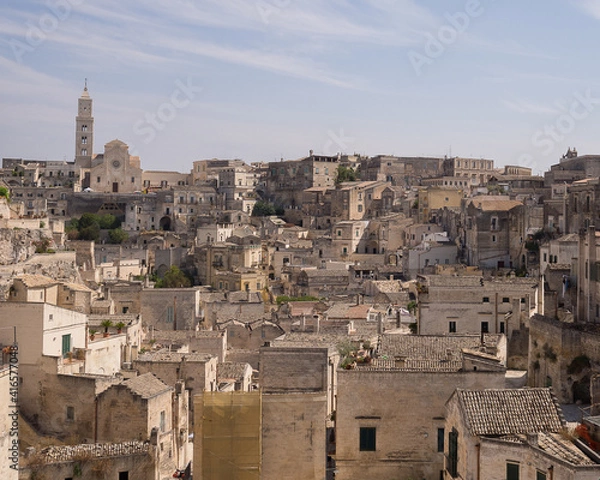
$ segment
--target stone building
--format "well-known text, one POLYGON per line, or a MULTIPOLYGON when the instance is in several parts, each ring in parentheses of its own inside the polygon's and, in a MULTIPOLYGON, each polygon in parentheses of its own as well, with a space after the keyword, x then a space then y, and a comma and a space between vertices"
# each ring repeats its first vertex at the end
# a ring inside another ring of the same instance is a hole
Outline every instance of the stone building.
POLYGON ((493 337, 485 336, 485 352, 481 352, 482 347, 479 336, 465 337, 432 337, 397 335, 383 335, 378 350, 378 357, 362 367, 360 363, 354 369, 338 369, 337 374, 336 445, 336 479, 349 480, 361 477, 394 480, 401 478, 416 478, 430 480, 438 480, 444 468, 444 453, 437 438, 444 435, 445 404, 456 388, 504 388, 505 372, 499 347, 493 337))
POLYGON ((339 163, 337 156, 314 155, 311 150, 309 156, 299 160, 272 162, 268 163, 268 171, 265 188, 265 198, 270 202, 288 208, 294 209, 302 205, 303 190, 314 187, 333 187, 335 183, 336 171, 339 163))
POLYGON ((588 178, 600 177, 600 155, 587 155, 579 156, 577 150, 568 148, 570 149, 562 157, 558 163, 551 166, 549 171, 545 172, 545 181, 547 186, 558 184, 570 183, 588 178))
POLYGON ((191 288, 177 288, 143 289, 140 292, 140 312, 144 321, 144 326, 155 328, 159 330, 194 330, 202 320, 200 296, 203 288, 197 287, 191 288))
MULTIPOLYGON (((207 353, 181 353, 160 351, 142 354, 133 362, 133 367, 141 375, 148 373, 154 374, 160 380, 173 388, 180 381, 185 382, 185 387, 188 391, 190 400, 193 396, 204 391, 217 391, 217 358, 207 353)), ((190 411, 192 406, 190 401, 190 411)))
POLYGON ((340 185, 331 192, 331 215, 339 221, 351 221, 369 219, 375 216, 374 202, 381 199, 381 195, 383 191, 389 184, 385 182, 369 181, 363 181, 359 182, 347 182, 340 185))
POLYGON ((427 188, 420 188, 418 192, 418 216, 417 221, 422 224, 431 223, 436 223, 437 219, 438 211, 444 208, 460 208, 461 202, 465 195, 465 191, 461 189, 442 187, 429 187, 427 188))
POLYGON ((470 180, 470 186, 475 186, 486 185, 491 176, 494 174, 494 164, 493 160, 467 158, 455 157, 444 159, 444 175, 450 177, 454 177, 466 179, 470 180))
POLYGON ((443 173, 443 158, 429 157, 399 157, 381 155, 361 160, 360 170, 361 174, 361 179, 365 181, 382 181, 391 182, 393 186, 413 186, 420 185, 421 180, 441 176, 443 173))
POLYGON ((127 145, 121 141, 116 139, 104 145, 104 153, 96 155, 92 161, 90 172, 90 187, 94 192, 113 193, 128 193, 141 192, 142 186, 142 171, 139 157, 130 156, 127 145))
POLYGON ((527 237, 527 228, 524 205, 520 202, 497 196, 480 196, 468 200, 463 207, 464 227, 461 243, 464 247, 466 260, 469 265, 477 265, 481 268, 511 268, 526 267, 525 244, 527 237))
POLYGON ((150 442, 132 441, 131 442, 94 444, 83 444, 47 447, 42 450, 27 454, 22 462, 22 466, 19 472, 19 478, 26 480, 34 480, 39 478, 64 479, 76 477, 87 478, 101 478, 125 480, 146 480, 160 478, 159 446, 150 442))
POLYGON ((600 471, 600 464, 582 451, 581 442, 564 435, 566 424, 561 410, 550 389, 541 388, 509 390, 504 389, 490 390, 471 390, 458 388, 446 405, 445 426, 438 438, 438 448, 444 452, 446 459, 443 478, 476 478, 482 474, 489 480, 508 480, 534 478, 538 480, 564 479, 589 480, 597 478, 600 471))
POLYGON ((529 349, 528 384, 533 387, 552 387, 559 401, 563 403, 574 403, 579 401, 585 404, 590 402, 590 387, 593 374, 600 364, 599 346, 600 340, 596 326, 592 324, 581 324, 567 323, 551 318, 540 315, 535 315, 530 320, 529 349))
POLYGON ((464 276, 430 275, 419 277, 423 281, 418 298, 419 317, 419 334, 440 335, 451 333, 466 334, 489 333, 511 335, 527 323, 528 319, 539 311, 540 297, 538 279, 526 278, 464 276))
POLYGON ((188 431, 188 410, 189 398, 183 382, 177 384, 173 387, 167 385, 150 373, 146 373, 113 385, 98 395, 97 402, 97 420, 98 424, 97 441, 116 443, 136 440, 143 441, 153 441, 158 447, 158 462, 162 475, 169 475, 177 469, 185 468, 188 462, 187 453, 188 431))

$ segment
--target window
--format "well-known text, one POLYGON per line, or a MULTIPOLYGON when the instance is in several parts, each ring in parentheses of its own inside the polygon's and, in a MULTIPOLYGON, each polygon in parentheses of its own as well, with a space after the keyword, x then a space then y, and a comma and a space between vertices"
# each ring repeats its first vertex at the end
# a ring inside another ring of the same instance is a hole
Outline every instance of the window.
POLYGON ((160 412, 160 430, 161 432, 165 432, 166 430, 166 413, 164 410, 160 412))
POLYGON ((510 301, 509 297, 503 297, 502 302, 505 303, 509 303, 510 301))
POLYGON ((97 179, 97 183, 100 183, 101 181, 101 177, 98 176, 97 179))
POLYGON ((69 421, 74 421, 74 407, 72 406, 67 406, 66 409, 66 419, 69 421))
POLYGON ((363 206, 359 204, 358 207, 358 211, 359 213, 363 211, 363 206))
POLYGON ((457 471, 458 461, 458 432, 453 428, 448 437, 448 450, 447 465, 447 469, 449 473, 452 477, 456 477, 458 473, 457 471))
POLYGON ((166 313, 166 322, 169 323, 173 323, 174 319, 174 310, 173 306, 167 306, 166 313))
POLYGON ((500 333, 504 334, 505 332, 505 322, 500 322, 500 333))
POLYGON ((489 297, 483 297, 483 303, 488 303, 490 302, 489 297))
POLYGON ((341 230, 337 230, 337 236, 341 236, 342 233, 341 230))
POLYGON ((444 450, 444 440, 445 432, 444 428, 438 428, 437 431, 437 451, 439 452, 443 452, 444 450))
POLYGON ((88 130, 88 129, 87 125, 82 125, 82 131, 84 131, 84 132, 88 130))
POLYGON ((85 136, 84 135, 81 139, 81 143, 85 145, 86 143, 87 145, 87 137, 85 136))
POLYGON ((131 183, 135 183, 135 177, 131 177, 131 183))
POLYGON ((538 470, 536 473, 536 480, 546 480, 547 478, 547 477, 546 473, 538 470))
POLYGON ((489 322, 485 321, 483 322, 481 322, 481 333, 489 333, 489 322))
POLYGON ((128 471, 122 471, 124 472, 119 472, 119 479, 117 480, 129 480, 129 476, 128 471))
POLYGON ((450 321, 449 324, 449 333, 456 333, 456 321, 450 321))
POLYGON ((519 463, 507 462, 506 467, 506 479, 509 480, 519 480, 520 476, 520 467, 519 463))
POLYGON ((496 241, 496 235, 492 235, 492 242, 495 243, 496 241))
POLYGON ((360 427, 360 442, 359 447, 360 451, 376 451, 376 427, 360 427))

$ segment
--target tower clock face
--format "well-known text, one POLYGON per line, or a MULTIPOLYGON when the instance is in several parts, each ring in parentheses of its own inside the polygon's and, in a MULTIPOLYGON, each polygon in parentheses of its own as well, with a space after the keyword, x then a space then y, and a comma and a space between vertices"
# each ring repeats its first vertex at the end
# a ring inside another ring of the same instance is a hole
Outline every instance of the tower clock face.
POLYGON ((113 167, 115 168, 119 168, 120 166, 120 162, 118 160, 114 160, 112 163, 113 167))

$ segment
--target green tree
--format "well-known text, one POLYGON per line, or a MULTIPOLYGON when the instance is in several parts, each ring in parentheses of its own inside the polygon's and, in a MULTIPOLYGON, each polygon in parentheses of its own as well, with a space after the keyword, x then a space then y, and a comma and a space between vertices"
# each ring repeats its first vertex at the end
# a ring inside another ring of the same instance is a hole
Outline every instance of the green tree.
POLYGON ((338 186, 340 183, 357 181, 358 177, 355 171, 351 167, 347 167, 342 165, 339 165, 336 171, 336 177, 335 182, 338 186))
POLYGON ((185 288, 193 286, 191 280, 187 277, 185 273, 181 271, 178 267, 173 265, 165 275, 155 283, 155 288, 185 288))
POLYGON ((114 215, 110 214, 105 214, 98 217, 98 223, 101 229, 115 229, 120 226, 120 222, 114 215))
POLYGON ((254 206, 252 212, 252 217, 258 217, 271 216, 276 215, 276 211, 275 207, 271 204, 263 201, 257 201, 254 206))
POLYGON ((119 227, 111 230, 108 233, 110 241, 110 243, 116 244, 120 244, 127 241, 129 237, 128 233, 123 230, 119 227))
POLYGON ((94 223, 90 225, 79 229, 78 240, 98 241, 100 236, 100 229, 97 223, 94 223))
POLYGON ((0 197, 3 197, 7 199, 8 201, 10 198, 10 193, 9 189, 3 186, 0 186, 0 197))
POLYGON ((84 213, 80 218, 78 222, 78 230, 80 231, 88 227, 95 225, 100 229, 100 225, 98 215, 91 213, 84 213))

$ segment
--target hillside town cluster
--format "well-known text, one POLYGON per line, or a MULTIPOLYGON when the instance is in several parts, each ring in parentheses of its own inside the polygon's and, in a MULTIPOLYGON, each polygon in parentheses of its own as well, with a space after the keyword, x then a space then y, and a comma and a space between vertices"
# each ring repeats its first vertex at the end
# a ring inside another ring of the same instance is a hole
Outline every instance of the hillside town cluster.
POLYGON ((312 151, 303 159, 247 164, 241 160, 197 160, 189 172, 147 171, 121 140, 107 142, 102 153, 94 154, 93 102, 86 87, 78 100, 74 162, 3 158, 0 179, 0 474, 3 479, 92 479, 137 480, 177 478, 255 480, 376 478, 382 480, 597 480, 600 476, 600 248, 600 155, 581 156, 572 148, 540 177, 524 166, 495 167, 493 160, 477 158, 320 155, 312 151))

